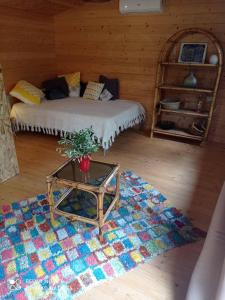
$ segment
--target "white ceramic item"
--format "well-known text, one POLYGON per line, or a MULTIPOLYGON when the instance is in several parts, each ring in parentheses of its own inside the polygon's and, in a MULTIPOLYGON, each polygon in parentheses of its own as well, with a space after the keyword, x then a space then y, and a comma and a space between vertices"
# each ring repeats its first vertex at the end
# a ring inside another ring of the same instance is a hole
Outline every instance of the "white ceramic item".
POLYGON ((190 71, 189 75, 184 78, 184 87, 192 88, 196 88, 197 84, 197 79, 192 71, 191 73, 190 71))
POLYGON ((160 102, 162 106, 164 109, 173 110, 178 110, 180 107, 180 100, 176 100, 165 98, 167 99, 164 99, 160 102))
POLYGON ((209 63, 215 65, 219 64, 218 63, 218 56, 216 54, 212 54, 209 59, 209 63))

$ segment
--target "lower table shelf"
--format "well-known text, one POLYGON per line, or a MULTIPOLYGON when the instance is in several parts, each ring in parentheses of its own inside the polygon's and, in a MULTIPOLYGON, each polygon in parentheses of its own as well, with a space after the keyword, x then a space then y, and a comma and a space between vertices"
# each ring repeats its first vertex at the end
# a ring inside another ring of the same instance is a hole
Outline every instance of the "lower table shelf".
POLYGON ((169 130, 165 130, 157 127, 155 127, 153 131, 154 133, 159 134, 170 136, 185 138, 193 140, 202 141, 204 138, 205 137, 193 135, 186 132, 182 130, 178 130, 173 129, 169 130))
MULTIPOLYGON (((72 189, 67 195, 57 206, 57 211, 60 212, 67 213, 87 218, 91 219, 95 219, 98 217, 97 208, 98 206, 97 199, 93 194, 86 191, 76 189, 72 189)), ((103 213, 105 214, 113 201, 115 197, 115 194, 111 194, 105 193, 104 198, 103 213)))

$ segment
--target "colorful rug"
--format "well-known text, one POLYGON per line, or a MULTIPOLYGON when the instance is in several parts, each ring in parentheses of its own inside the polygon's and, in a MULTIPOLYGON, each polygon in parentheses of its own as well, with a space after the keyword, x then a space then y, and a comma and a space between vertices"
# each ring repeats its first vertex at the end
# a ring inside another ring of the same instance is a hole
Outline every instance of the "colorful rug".
MULTIPOLYGON (((121 175, 121 206, 119 210, 113 210, 109 216, 109 221, 104 227, 105 244, 101 244, 97 238, 98 231, 95 227, 76 222, 72 223, 62 217, 57 217, 57 225, 53 228, 49 220, 49 209, 45 194, 36 197, 2 206, 2 213, 0 217, 0 251, 1 255, 0 274, 0 299, 7 299, 26 300, 51 299, 70 300, 100 282, 119 276, 154 257, 161 254, 170 249, 198 240, 206 234, 192 225, 189 220, 185 217, 175 208, 166 205, 166 198, 158 191, 142 179, 128 170, 121 175)), ((61 192, 55 192, 55 198, 59 197, 61 192)))

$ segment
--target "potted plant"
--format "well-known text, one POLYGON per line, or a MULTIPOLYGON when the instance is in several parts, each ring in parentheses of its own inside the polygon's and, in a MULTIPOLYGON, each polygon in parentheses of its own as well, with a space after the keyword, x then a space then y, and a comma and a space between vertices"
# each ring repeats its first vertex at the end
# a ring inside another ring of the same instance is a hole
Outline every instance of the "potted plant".
POLYGON ((67 134, 60 140, 57 142, 63 147, 57 148, 57 150, 60 154, 69 158, 77 159, 79 163, 80 170, 87 173, 90 167, 90 155, 93 153, 97 152, 99 148, 99 144, 96 141, 94 137, 94 133, 92 128, 87 128, 79 131, 80 132, 75 132, 71 134, 67 134))

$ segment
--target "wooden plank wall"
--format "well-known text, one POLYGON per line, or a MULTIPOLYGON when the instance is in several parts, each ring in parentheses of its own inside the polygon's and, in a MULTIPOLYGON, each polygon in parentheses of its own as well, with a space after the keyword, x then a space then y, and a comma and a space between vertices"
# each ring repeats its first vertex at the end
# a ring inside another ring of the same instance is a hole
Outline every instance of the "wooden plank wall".
MULTIPOLYGON (((156 69, 159 52, 166 41, 172 34, 181 29, 195 26, 212 31, 217 37, 225 49, 225 2, 222 0, 167 0, 167 6, 163 14, 127 15, 128 16, 120 15, 118 8, 118 0, 112 0, 111 2, 103 4, 85 4, 76 9, 72 9, 55 17, 55 35, 57 66, 57 72, 60 73, 72 71, 81 71, 83 80, 97 80, 99 74, 104 74, 110 77, 119 77, 121 85, 121 97, 127 99, 133 99, 141 102, 145 107, 148 113, 148 118, 146 124, 146 130, 150 127, 155 81, 156 69)), ((210 135, 210 139, 219 142, 225 142, 225 101, 224 91, 225 87, 224 72, 223 75, 218 100, 218 104, 213 121, 212 129, 210 135)))
POLYGON ((2 65, 4 79, 7 93, 19 79, 24 79, 38 85, 45 79, 54 74, 55 66, 54 37, 54 27, 53 18, 51 17, 42 16, 23 12, 19 10, 6 9, 0 8, 0 62, 2 65))

